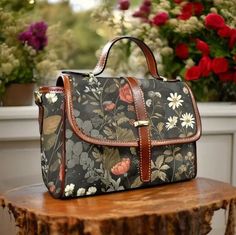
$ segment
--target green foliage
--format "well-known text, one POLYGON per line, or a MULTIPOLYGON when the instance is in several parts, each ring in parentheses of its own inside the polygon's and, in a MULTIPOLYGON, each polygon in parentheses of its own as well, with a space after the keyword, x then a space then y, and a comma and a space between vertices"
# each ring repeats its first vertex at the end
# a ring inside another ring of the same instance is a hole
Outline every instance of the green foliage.
POLYGON ((20 83, 37 82, 40 84, 44 84, 53 77, 56 70, 63 69, 91 69, 95 66, 97 59, 95 55, 96 50, 104 43, 104 38, 98 35, 98 24, 91 20, 91 12, 87 11, 77 13, 73 12, 67 1, 62 1, 56 4, 50 4, 46 1, 36 1, 32 5, 29 0, 14 0, 10 1, 6 0, 0 2, 0 82, 0 97, 4 92, 6 87, 12 83, 20 83), (44 20, 48 25, 47 35, 48 39, 48 44, 43 51, 37 52, 30 46, 25 43, 24 46, 18 39, 19 34, 27 29, 29 25, 37 21, 44 20))

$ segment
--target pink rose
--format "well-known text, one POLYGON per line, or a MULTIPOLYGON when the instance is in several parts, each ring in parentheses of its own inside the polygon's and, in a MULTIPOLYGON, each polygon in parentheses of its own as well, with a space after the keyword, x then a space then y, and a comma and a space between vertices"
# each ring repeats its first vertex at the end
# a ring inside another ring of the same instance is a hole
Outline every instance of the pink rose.
POLYGON ((103 105, 105 110, 108 111, 112 111, 116 106, 116 104, 112 102, 111 102, 107 101, 109 102, 104 102, 103 105))
POLYGON ((128 158, 121 158, 123 159, 111 168, 111 172, 115 175, 122 175, 128 172, 128 171, 130 167, 130 159, 128 158))
POLYGON ((127 82, 124 86, 119 89, 119 94, 120 100, 121 100, 128 103, 133 103, 133 96, 130 88, 127 82))

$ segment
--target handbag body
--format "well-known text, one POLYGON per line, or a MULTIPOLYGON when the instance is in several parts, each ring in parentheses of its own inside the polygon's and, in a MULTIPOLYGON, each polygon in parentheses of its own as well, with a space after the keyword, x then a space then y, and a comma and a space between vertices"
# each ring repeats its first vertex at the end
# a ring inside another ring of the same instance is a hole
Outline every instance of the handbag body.
POLYGON ((95 70, 91 73, 84 73, 69 71, 62 72, 57 81, 56 86, 41 87, 35 93, 35 101, 39 108, 39 117, 41 152, 41 165, 43 180, 52 196, 56 198, 71 198, 146 187, 193 179, 196 175, 197 170, 196 157, 196 142, 201 136, 201 122, 197 106, 190 88, 184 82, 177 80, 168 80, 158 75, 155 58, 147 45, 139 39, 127 36, 122 36, 114 39, 106 44, 95 70), (105 77, 99 76, 104 70, 111 47, 120 39, 127 39, 136 43, 142 50, 146 58, 149 71, 153 77, 152 79, 136 78, 131 76, 117 77, 105 77))

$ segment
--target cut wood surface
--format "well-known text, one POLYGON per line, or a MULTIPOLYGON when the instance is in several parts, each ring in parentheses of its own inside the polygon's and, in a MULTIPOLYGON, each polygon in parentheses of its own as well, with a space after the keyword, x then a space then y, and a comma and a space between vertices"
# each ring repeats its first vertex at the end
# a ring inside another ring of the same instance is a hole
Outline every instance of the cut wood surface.
POLYGON ((3 207, 7 207, 14 217, 19 230, 19 234, 67 234, 90 235, 167 235, 200 235, 209 233, 211 229, 211 220, 215 210, 222 209, 228 210, 227 223, 225 235, 234 235, 235 224, 236 192, 236 188, 226 183, 203 178, 198 178, 190 181, 183 182, 156 187, 89 197, 67 200, 53 199, 42 184, 27 186, 10 190, 0 197, 1 203, 3 207))

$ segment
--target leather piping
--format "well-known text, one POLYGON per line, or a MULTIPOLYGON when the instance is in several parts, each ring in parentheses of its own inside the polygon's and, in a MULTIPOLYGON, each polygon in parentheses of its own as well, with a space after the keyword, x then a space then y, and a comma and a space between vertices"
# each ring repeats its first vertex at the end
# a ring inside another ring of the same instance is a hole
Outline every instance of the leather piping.
MULTIPOLYGON (((136 128, 138 128, 139 138, 139 155, 140 161, 139 159, 140 178, 142 182, 149 182, 151 179, 151 151, 150 134, 150 130, 149 125, 145 126, 140 126, 136 128)), ((137 120, 140 121, 148 120, 148 116, 146 111, 146 107, 144 99, 143 92, 140 87, 136 79, 132 77, 128 77, 124 79, 126 79, 131 89, 133 96, 135 110, 136 112, 137 120)))
MULTIPOLYGON (((62 74, 60 78, 63 80, 64 86, 64 91, 66 103, 66 111, 69 123, 70 123, 72 129, 77 136, 86 142, 93 144, 100 145, 108 146, 129 147, 138 147, 139 145, 138 141, 126 141, 116 140, 100 139, 88 136, 80 129, 76 121, 74 116, 72 100, 71 91, 71 87, 70 80, 69 76, 62 74)), ((151 146, 159 146, 176 144, 180 144, 192 142, 196 141, 200 138, 201 134, 201 123, 199 114, 196 102, 195 101, 192 93, 188 86, 187 86, 190 96, 192 100, 193 108, 195 114, 196 122, 196 132, 194 135, 183 138, 176 139, 158 140, 151 140, 151 146)), ((63 88, 56 87, 61 91, 63 91, 63 88)))
POLYGON ((104 70, 105 69, 108 58, 109 53, 113 45, 118 41, 123 39, 127 39, 134 42, 139 46, 143 53, 146 59, 146 60, 150 74, 155 78, 160 80, 161 79, 158 73, 156 61, 154 56, 152 52, 148 46, 142 41, 139 39, 129 36, 119 36, 121 37, 117 37, 110 41, 105 45, 103 49, 100 57, 97 64, 94 69, 93 72, 94 75, 98 75, 102 73, 104 70))
POLYGON ((63 87, 53 86, 43 86, 45 87, 40 87, 39 90, 40 93, 50 93, 48 92, 62 93, 64 92, 64 88, 63 87))

